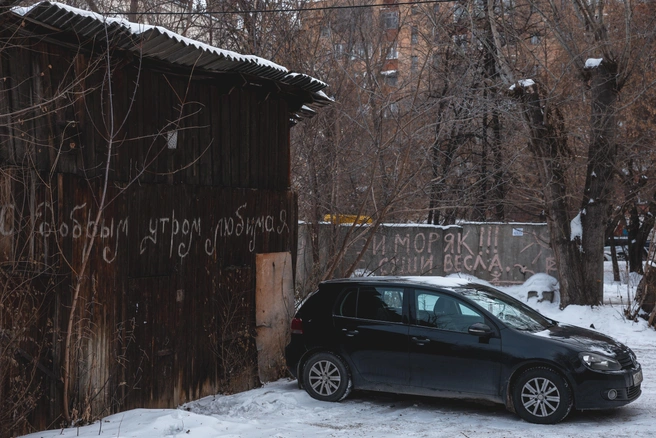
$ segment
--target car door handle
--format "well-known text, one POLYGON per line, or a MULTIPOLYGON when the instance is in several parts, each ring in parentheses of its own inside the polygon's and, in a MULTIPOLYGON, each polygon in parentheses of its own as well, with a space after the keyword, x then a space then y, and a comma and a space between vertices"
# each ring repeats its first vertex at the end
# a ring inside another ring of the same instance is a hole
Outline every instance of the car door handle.
POLYGON ((430 339, 420 339, 416 337, 412 337, 411 340, 416 344, 420 346, 422 346, 428 343, 430 343, 430 339))
POLYGON ((348 337, 353 337, 358 334, 359 334, 359 331, 357 330, 349 330, 345 328, 341 331, 348 337))

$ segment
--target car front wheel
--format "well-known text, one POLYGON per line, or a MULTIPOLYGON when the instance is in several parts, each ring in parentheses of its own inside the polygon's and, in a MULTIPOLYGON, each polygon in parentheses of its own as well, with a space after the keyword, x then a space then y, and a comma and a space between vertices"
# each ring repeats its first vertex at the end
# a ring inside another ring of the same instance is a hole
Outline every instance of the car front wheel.
POLYGON ((521 418, 531 423, 548 424, 554 424, 563 420, 571 410, 572 404, 571 391, 565 380, 557 373, 547 368, 532 368, 521 374, 515 383, 513 390, 513 402, 515 410, 521 418))
POLYGON ((351 381, 346 367, 342 360, 331 353, 319 353, 312 356, 307 362, 304 367, 303 376, 304 387, 310 396, 318 400, 325 401, 339 401, 346 397, 349 393, 351 388, 351 381))

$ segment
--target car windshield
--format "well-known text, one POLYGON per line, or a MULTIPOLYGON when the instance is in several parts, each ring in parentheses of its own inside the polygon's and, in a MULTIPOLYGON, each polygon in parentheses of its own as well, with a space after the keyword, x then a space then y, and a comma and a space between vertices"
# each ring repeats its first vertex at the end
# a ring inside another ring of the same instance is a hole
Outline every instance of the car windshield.
POLYGON ((494 289, 481 286, 474 287, 457 288, 456 291, 463 296, 469 299, 491 313, 507 325, 518 330, 536 332, 544 330, 554 325, 555 322, 546 318, 528 306, 517 300, 501 292, 494 289))

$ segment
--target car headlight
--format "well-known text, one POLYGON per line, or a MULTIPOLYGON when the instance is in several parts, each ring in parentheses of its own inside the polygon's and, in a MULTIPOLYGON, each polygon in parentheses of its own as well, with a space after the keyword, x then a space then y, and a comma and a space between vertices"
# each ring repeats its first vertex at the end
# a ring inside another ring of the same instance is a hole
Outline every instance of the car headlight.
POLYGON ((593 370, 604 371, 614 371, 621 370, 621 366, 619 362, 612 358, 597 353, 586 352, 578 354, 583 363, 589 368, 593 370))

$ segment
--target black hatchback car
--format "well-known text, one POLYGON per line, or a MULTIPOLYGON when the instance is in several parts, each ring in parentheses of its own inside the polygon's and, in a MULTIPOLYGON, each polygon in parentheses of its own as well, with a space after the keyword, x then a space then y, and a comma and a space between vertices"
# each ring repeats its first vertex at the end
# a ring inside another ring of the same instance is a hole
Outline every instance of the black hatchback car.
POLYGON ((641 395, 642 370, 632 350, 611 338, 594 331, 560 323, 545 317, 521 302, 493 288, 458 279, 434 277, 365 277, 324 282, 303 303, 291 323, 292 339, 286 350, 287 365, 291 373, 313 398, 325 401, 339 401, 355 389, 455 398, 480 399, 501 403, 527 421, 537 423, 556 423, 564 419, 571 409, 603 409, 621 406, 636 400, 641 395))

